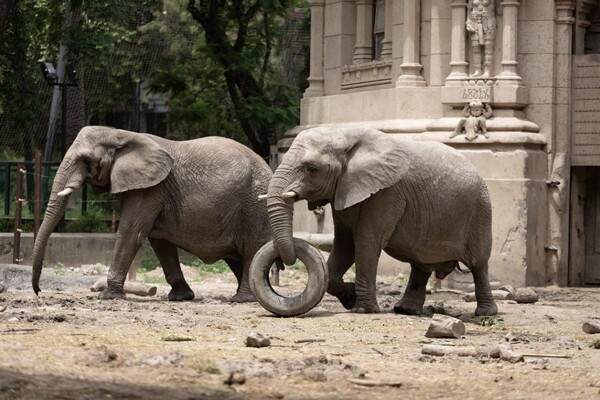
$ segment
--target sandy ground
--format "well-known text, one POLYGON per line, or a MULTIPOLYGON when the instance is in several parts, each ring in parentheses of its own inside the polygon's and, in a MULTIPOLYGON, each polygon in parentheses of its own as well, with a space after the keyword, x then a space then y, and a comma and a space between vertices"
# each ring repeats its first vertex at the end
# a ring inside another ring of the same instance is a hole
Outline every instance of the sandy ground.
MULTIPOLYGON (((429 317, 411 317, 392 314, 392 308, 403 289, 403 280, 382 277, 377 296, 384 312, 376 315, 352 314, 343 309, 336 299, 327 295, 318 307, 301 317, 277 318, 256 304, 231 304, 226 299, 236 291, 231 274, 202 276, 201 281, 191 278, 197 299, 192 302, 172 303, 166 301, 168 286, 159 283, 158 296, 149 298, 129 296, 127 300, 101 301, 87 289, 99 276, 83 275, 82 271, 62 271, 59 275, 45 268, 41 283, 43 292, 37 298, 30 289, 28 269, 0 264, 0 399, 93 399, 104 398, 137 399, 538 399, 600 399, 600 334, 590 335, 582 331, 583 322, 600 320, 600 288, 564 289, 553 288, 537 289, 541 299, 535 304, 517 304, 511 301, 498 301, 500 319, 487 327, 471 316, 476 304, 463 302, 459 294, 437 293, 428 296, 427 304, 439 304, 460 309, 467 331, 461 339, 428 339, 424 335, 431 321, 429 317), (566 357, 526 357, 524 362, 514 363, 486 357, 428 356, 420 354, 424 344, 491 346, 507 342, 508 337, 515 352, 566 357), (271 345, 263 348, 246 347, 245 339, 252 331, 271 337, 271 345), (354 383, 353 379, 378 381, 388 385, 369 387, 354 383)), ((144 278, 160 281, 160 272, 144 278)))

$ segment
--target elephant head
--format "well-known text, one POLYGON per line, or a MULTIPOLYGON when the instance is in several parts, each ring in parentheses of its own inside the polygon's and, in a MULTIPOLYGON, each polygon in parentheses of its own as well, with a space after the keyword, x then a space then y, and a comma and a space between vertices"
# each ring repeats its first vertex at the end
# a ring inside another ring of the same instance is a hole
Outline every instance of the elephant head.
POLYGON ((329 203, 338 211, 356 205, 373 194, 398 182, 409 168, 409 160, 400 142, 377 130, 366 128, 326 128, 322 127, 302 131, 295 139, 273 176, 267 193, 267 207, 275 245, 284 263, 291 266, 296 259, 292 236, 293 202, 299 200, 307 200, 310 209, 329 203))
POLYGON ((69 195, 85 182, 91 184, 96 190, 109 192, 115 194, 131 190, 151 187, 162 181, 170 172, 174 161, 170 154, 147 135, 107 127, 89 126, 82 129, 65 155, 55 176, 46 212, 35 241, 33 252, 33 270, 32 283, 35 294, 39 292, 39 282, 46 245, 49 237, 64 213, 69 195))

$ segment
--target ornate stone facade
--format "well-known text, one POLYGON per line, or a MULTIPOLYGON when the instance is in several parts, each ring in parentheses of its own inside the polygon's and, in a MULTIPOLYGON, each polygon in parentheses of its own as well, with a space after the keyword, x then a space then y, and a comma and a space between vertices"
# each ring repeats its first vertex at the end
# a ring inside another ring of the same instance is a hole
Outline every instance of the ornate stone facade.
MULTIPOLYGON (((490 266, 491 278, 518 286, 531 285, 579 285, 600 283, 600 193, 600 188, 589 182, 600 173, 595 168, 600 165, 600 53, 600 0, 564 0, 542 1, 503 0, 311 0, 311 70, 308 87, 302 100, 301 125, 287 133, 279 143, 279 151, 284 152, 296 133, 308 125, 368 125, 391 134, 422 140, 437 140, 457 148, 479 168, 491 191, 494 216, 494 242, 490 266), (495 113, 485 120, 487 135, 468 139, 466 135, 451 135, 462 117, 463 107, 473 101, 489 104, 495 113)), ((315 218, 299 205, 296 211, 296 230, 315 230, 315 218)), ((331 229, 327 211, 319 226, 326 231, 331 229)), ((461 284, 466 276, 454 276, 449 284, 461 284)))

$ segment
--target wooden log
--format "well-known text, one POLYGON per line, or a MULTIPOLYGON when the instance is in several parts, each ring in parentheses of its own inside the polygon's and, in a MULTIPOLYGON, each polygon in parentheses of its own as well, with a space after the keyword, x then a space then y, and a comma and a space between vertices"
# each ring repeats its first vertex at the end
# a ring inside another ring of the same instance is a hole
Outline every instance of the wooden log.
POLYGON ((355 384, 363 386, 372 387, 385 386, 396 387, 400 387, 402 386, 402 382, 398 381, 385 381, 369 379, 349 378, 348 377, 348 381, 355 384))
POLYGON ((585 333, 592 334, 596 334, 600 333, 600 323, 588 321, 583 324, 582 328, 585 333))
POLYGON ((466 331, 463 321, 456 318, 440 314, 433 314, 432 321, 425 335, 427 338, 460 338, 466 331))
MULTIPOLYGON (((150 286, 134 282, 126 281, 124 285, 123 289, 125 293, 133 294, 139 296, 154 296, 157 292, 157 286, 150 286)), ((105 276, 97 280, 89 289, 93 292, 98 292, 104 290, 107 286, 107 277, 105 276)))
MULTIPOLYGON (((494 300, 512 300, 514 299, 513 294, 507 291, 497 289, 499 290, 492 290, 492 296, 494 300)), ((467 293, 463 296, 463 300, 467 302, 472 302, 476 301, 476 296, 474 292, 469 292, 471 293, 467 293)))
POLYGON ((422 354, 438 356, 443 356, 453 354, 459 356, 465 356, 476 357, 480 356, 493 358, 497 358, 514 363, 523 361, 523 356, 520 354, 513 351, 510 347, 505 345, 489 346, 445 346, 439 345, 427 344, 422 347, 422 354))

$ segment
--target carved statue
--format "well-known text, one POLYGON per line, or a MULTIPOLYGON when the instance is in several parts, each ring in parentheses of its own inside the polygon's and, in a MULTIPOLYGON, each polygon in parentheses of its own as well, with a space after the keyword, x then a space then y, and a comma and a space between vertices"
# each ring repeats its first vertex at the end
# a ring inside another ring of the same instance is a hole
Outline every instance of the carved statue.
POLYGON ((475 140, 479 134, 483 134, 487 138, 489 137, 487 132, 486 119, 492 117, 492 109, 488 102, 484 105, 481 101, 472 101, 463 108, 463 114, 466 118, 460 120, 456 128, 451 135, 450 139, 464 132, 467 140, 475 140))
POLYGON ((474 70, 471 76, 476 77, 480 76, 484 78, 489 77, 491 74, 493 63, 493 50, 496 31, 496 23, 495 0, 468 0, 468 14, 466 24, 466 28, 470 35, 473 57, 474 70), (483 74, 482 71, 482 48, 483 50, 483 74))

